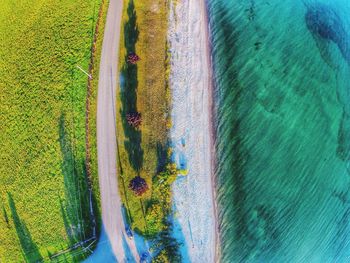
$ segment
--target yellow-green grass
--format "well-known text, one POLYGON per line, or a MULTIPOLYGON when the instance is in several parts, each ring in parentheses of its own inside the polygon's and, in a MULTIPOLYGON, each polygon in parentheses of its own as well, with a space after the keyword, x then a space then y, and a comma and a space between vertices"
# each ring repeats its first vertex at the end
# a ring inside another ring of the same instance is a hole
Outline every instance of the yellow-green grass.
MULTIPOLYGON (((77 242, 92 237, 92 220, 89 213, 89 204, 85 166, 86 151, 85 138, 85 116, 87 89, 87 77, 76 66, 88 69, 91 55, 91 46, 101 0, 17 0, 2 0, 0 4, 1 15, 0 22, 0 170, 0 262, 34 262, 39 259, 48 261, 50 256, 68 248, 77 242)), ((94 79, 90 110, 92 177, 95 199, 98 198, 97 174, 96 169, 95 113, 96 107, 95 103, 97 83, 94 79)), ((102 39, 100 36, 97 42, 97 63, 102 39)), ((72 261, 73 252, 63 255, 68 261, 72 261)), ((92 71, 96 80, 99 71, 92 71)))
MULTIPOLYGON (((165 226, 163 222, 170 206, 170 197, 165 200, 160 200, 159 191, 159 186, 153 185, 159 173, 166 170, 166 166, 169 161, 169 156, 167 152, 168 131, 170 127, 169 107, 170 103, 170 90, 168 86, 169 65, 169 56, 167 52, 167 37, 169 6, 168 1, 160 0, 153 0, 135 1, 124 0, 123 21, 122 25, 120 54, 119 58, 120 78, 120 89, 117 95, 117 132, 118 141, 120 189, 123 201, 128 211, 129 219, 133 228, 143 234, 151 236, 162 230, 165 226), (150 189, 140 198, 136 196, 128 188, 130 180, 138 175, 145 179, 150 189), (137 129, 132 128, 126 123, 125 114, 136 110, 142 114, 142 125, 137 129), (129 52, 136 52, 141 59, 136 66, 131 65, 126 62, 126 58, 129 52), (151 206, 156 202, 158 206, 151 206)), ((163 189, 170 193, 170 185, 163 189)))

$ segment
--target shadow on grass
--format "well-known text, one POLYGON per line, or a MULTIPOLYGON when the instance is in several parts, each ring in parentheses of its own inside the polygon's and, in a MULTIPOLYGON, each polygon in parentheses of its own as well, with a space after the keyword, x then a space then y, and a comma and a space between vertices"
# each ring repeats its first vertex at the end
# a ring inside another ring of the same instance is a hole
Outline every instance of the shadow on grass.
POLYGON ((170 162, 170 161, 167 156, 167 149, 170 148, 166 145, 161 144, 163 143, 158 142, 157 145, 157 174, 163 171, 165 171, 166 167, 166 164, 170 162))
POLYGON ((126 120, 126 114, 133 112, 137 112, 137 96, 136 92, 138 84, 137 75, 137 65, 129 64, 127 61, 128 54, 135 52, 135 45, 138 39, 139 32, 136 24, 137 17, 133 0, 130 0, 127 10, 128 20, 124 25, 124 33, 125 45, 127 52, 124 65, 122 68, 121 72, 125 79, 124 86, 121 92, 122 109, 121 110, 122 122, 126 139, 124 142, 125 147, 128 153, 130 163, 136 171, 140 171, 143 164, 143 151, 141 147, 141 131, 129 125, 126 120))
POLYGON ((4 205, 3 204, 2 210, 3 218, 8 228, 10 227, 10 224, 8 215, 4 205))
POLYGON ((37 246, 33 240, 29 231, 25 223, 20 218, 17 212, 17 211, 14 200, 11 194, 12 193, 8 193, 8 200, 13 222, 15 226, 16 232, 22 249, 23 257, 24 257, 26 262, 39 262, 43 261, 43 257, 41 255, 37 246))
MULTIPOLYGON (((62 168, 62 173, 64 177, 65 195, 64 200, 60 200, 61 211, 66 231, 69 240, 69 245, 72 245, 78 242, 91 238, 93 235, 94 218, 90 215, 90 200, 87 175, 85 163, 85 158, 76 159, 74 152, 74 142, 70 138, 65 126, 65 116, 62 112, 59 122, 59 138, 60 146, 63 158, 62 168)), ((95 197, 92 195, 92 202, 95 202, 95 197)))

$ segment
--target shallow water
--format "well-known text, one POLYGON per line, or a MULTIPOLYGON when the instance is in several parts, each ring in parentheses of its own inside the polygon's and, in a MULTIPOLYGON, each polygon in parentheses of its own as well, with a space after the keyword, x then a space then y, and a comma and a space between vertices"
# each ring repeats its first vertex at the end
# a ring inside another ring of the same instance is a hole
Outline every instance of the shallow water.
POLYGON ((263 1, 211 0, 209 4, 213 45, 213 56, 216 80, 217 115, 218 189, 219 212, 222 243, 222 262, 350 262, 350 179, 349 175, 350 135, 350 22, 349 18, 350 2, 345 0, 328 1, 274 0, 263 1))

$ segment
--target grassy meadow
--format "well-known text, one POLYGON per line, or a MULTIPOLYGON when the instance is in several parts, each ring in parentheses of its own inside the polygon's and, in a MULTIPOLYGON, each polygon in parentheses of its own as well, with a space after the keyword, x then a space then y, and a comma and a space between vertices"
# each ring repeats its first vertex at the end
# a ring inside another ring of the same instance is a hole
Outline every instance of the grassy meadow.
POLYGON ((167 246, 175 251, 175 241, 169 236, 170 226, 167 218, 171 211, 171 185, 177 174, 177 169, 170 162, 171 151, 168 144, 168 134, 171 127, 170 112, 170 105, 171 95, 168 83, 170 68, 170 55, 168 51, 167 36, 169 8, 169 1, 159 0, 146 0, 142 1, 124 0, 124 5, 119 62, 120 76, 120 88, 117 99, 117 128, 119 177, 122 198, 128 212, 129 222, 134 230, 146 236, 159 238, 158 250, 163 250, 159 255, 159 263, 166 259, 170 260, 169 251, 164 251, 167 246), (140 197, 136 195, 129 188, 130 180, 139 175, 146 180, 149 190, 140 197), (140 112, 142 117, 142 124, 137 128, 130 126, 126 119, 126 115, 131 112, 140 112), (135 65, 126 62, 129 53, 135 53, 142 59, 135 65))
MULTIPOLYGON (((103 32, 103 22, 108 1, 96 0, 64 0, 60 1, 46 0, 2 0, 0 4, 1 15, 0 24, 0 149, 0 262, 26 262, 49 261, 50 257, 56 261, 66 260, 69 262, 85 256, 73 256, 77 251, 66 253, 58 257, 53 256, 79 242, 91 238, 93 234, 93 220, 90 214, 88 184, 88 174, 86 170, 86 126, 87 76, 78 69, 77 65, 88 70, 91 59, 91 48, 101 3, 104 3, 100 21, 102 25, 99 30, 103 32)), ((98 194, 96 159, 95 123, 96 95, 98 70, 90 70, 95 78, 91 83, 90 108, 89 122, 91 163, 90 180, 92 184, 95 201, 95 214, 98 214, 97 202, 98 194)), ((102 37, 98 37, 96 43, 96 54, 100 53, 102 37)), ((95 59, 95 64, 99 62, 98 55, 95 59)))

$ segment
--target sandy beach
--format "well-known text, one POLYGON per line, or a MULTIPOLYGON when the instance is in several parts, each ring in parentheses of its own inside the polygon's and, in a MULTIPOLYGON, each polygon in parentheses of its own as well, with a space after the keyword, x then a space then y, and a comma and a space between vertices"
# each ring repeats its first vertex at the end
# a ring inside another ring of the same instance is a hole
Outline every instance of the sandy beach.
POLYGON ((188 175, 177 180, 173 186, 175 219, 175 235, 182 244, 181 253, 185 262, 215 262, 217 257, 217 227, 214 184, 214 159, 212 112, 212 76, 207 18, 205 1, 183 0, 172 7, 170 17, 169 40, 171 48, 171 67, 170 84, 172 91, 172 120, 171 139, 174 152, 173 157, 179 168, 188 170, 188 175))

